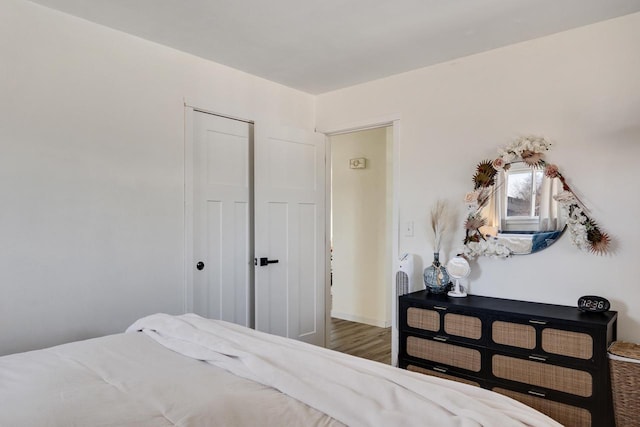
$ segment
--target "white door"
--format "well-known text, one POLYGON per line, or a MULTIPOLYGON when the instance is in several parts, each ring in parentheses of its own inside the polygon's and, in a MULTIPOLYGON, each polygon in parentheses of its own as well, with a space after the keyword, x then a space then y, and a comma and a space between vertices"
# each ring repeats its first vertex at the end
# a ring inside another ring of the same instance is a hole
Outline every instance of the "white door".
POLYGON ((251 188, 252 124, 195 111, 193 115, 193 268, 193 312, 206 317, 220 319, 248 326, 252 326, 251 291, 253 268, 251 227, 252 223, 251 188))
POLYGON ((263 129, 258 122, 256 126, 255 164, 255 255, 256 259, 255 276, 255 329, 324 346, 325 312, 324 308, 325 282, 325 159, 324 136, 295 129, 263 129))

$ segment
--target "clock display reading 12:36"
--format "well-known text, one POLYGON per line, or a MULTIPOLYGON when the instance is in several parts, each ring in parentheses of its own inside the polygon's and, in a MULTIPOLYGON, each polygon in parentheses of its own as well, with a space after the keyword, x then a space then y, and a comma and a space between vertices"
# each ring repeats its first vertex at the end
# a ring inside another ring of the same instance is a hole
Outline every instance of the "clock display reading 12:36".
POLYGON ((590 296, 583 296, 579 298, 577 306, 578 310, 586 312, 604 312, 610 309, 610 302, 606 299, 602 297, 589 295, 590 296))

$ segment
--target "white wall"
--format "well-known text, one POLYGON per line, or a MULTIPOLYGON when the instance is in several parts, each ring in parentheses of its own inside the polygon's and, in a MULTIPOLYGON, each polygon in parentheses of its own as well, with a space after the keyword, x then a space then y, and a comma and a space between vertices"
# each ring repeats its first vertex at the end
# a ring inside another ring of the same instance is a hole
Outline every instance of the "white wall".
POLYGON ((388 261, 387 250, 390 246, 387 236, 387 148, 391 141, 387 142, 387 127, 331 136, 333 244, 332 316, 382 327, 390 326, 390 316, 388 311, 389 297, 387 282, 388 275, 386 265, 388 261), (366 169, 349 169, 349 159, 366 157, 366 169))
POLYGON ((314 97, 201 59, 20 0, 2 0, 0 10, 0 203, 0 355, 123 330, 139 316, 157 312, 180 313, 184 305, 184 157, 184 99, 194 106, 250 120, 314 129, 314 97))
MULTIPOLYGON (((429 262, 432 251, 426 238, 427 212, 439 196, 459 202, 470 188, 472 171, 479 160, 495 156, 497 146, 520 134, 543 133, 558 143, 548 158, 557 163, 604 228, 616 238, 619 248, 613 257, 598 257, 576 251, 567 237, 541 253, 504 261, 485 259, 473 264, 472 293, 572 305, 581 294, 597 294, 607 297, 620 313, 619 337, 640 343, 640 299, 638 251, 640 232, 636 219, 640 204, 633 186, 638 177, 637 160, 640 156, 640 55, 636 52, 640 36, 640 13, 319 96, 316 121, 313 96, 201 59, 20 0, 0 1, 0 247, 0 355, 123 330, 135 318, 157 311, 176 313, 183 310, 183 183, 183 102, 232 116, 304 128, 339 129, 350 123, 377 122, 380 117, 400 117, 399 197, 401 221, 416 221, 415 238, 400 236, 400 252, 416 252, 429 262)), ((446 253, 454 254, 462 235, 461 228, 446 253)))
POLYGON ((640 179, 637 166, 640 154, 640 65, 640 13, 627 16, 325 94, 318 97, 317 128, 340 128, 343 123, 374 121, 380 116, 395 115, 400 116, 399 165, 399 203, 401 225, 407 221, 416 221, 415 237, 400 236, 400 251, 420 254, 427 265, 433 251, 426 236, 428 213, 437 198, 448 198, 460 206, 459 228, 452 244, 445 246, 445 259, 459 250, 462 237, 463 195, 471 190, 473 169, 479 160, 495 158, 497 147, 522 134, 543 134, 557 143, 547 158, 557 164, 602 226, 617 242, 617 252, 611 256, 597 256, 579 251, 572 246, 568 234, 550 248, 540 253, 503 260, 483 258, 472 264, 471 292, 475 294, 569 305, 574 305, 580 295, 594 294, 606 297, 620 314, 618 329, 619 338, 640 342, 640 265, 638 261, 640 237, 640 202, 635 185, 640 179))

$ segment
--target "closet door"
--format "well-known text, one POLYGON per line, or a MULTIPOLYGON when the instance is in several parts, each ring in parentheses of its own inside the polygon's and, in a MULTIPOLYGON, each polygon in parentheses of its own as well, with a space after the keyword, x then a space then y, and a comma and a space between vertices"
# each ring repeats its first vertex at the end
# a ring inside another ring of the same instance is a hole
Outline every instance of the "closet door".
POLYGON ((325 337, 325 150, 324 135, 288 128, 276 128, 258 123, 255 127, 249 123, 195 111, 187 111, 187 127, 193 129, 193 144, 186 149, 187 170, 194 170, 187 178, 187 193, 193 192, 192 208, 187 196, 187 240, 192 236, 193 245, 187 243, 186 309, 207 317, 229 321, 274 334, 323 345, 325 337))
POLYGON ((193 111, 193 257, 194 263, 192 272, 193 282, 193 311, 205 317, 224 320, 247 326, 252 326, 251 293, 253 278, 252 235, 252 171, 251 165, 253 124, 201 112, 193 111))
POLYGON ((255 329, 324 346, 325 304, 325 146, 324 135, 302 131, 298 129, 272 128, 261 126, 259 121, 256 125, 255 165, 255 254, 256 259, 255 276, 255 329))

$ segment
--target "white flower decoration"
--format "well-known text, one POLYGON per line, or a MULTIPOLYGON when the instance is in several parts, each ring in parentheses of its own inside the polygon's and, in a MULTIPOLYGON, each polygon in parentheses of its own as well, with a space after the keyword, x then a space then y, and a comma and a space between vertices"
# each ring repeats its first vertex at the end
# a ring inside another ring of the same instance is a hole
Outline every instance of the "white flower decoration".
POLYGON ((529 151, 535 153, 543 153, 547 151, 551 148, 552 144, 543 137, 531 135, 533 136, 524 136, 517 139, 503 148, 498 150, 498 153, 504 162, 507 164, 511 163, 519 159, 524 151, 529 151))
POLYGON ((575 204, 578 202, 576 197, 572 192, 568 191, 563 191, 553 196, 554 200, 555 200, 559 203, 566 206, 570 205, 575 204))
POLYGON ((479 192, 477 191, 472 191, 474 192, 470 192, 466 193, 465 198, 464 200, 466 204, 471 205, 476 204, 478 200, 479 192))
POLYGON ((488 256, 492 258, 505 258, 511 255, 511 250, 506 246, 498 242, 498 239, 494 238, 490 238, 477 242, 470 242, 466 244, 463 251, 464 255, 470 259, 474 259, 480 256, 488 256))

